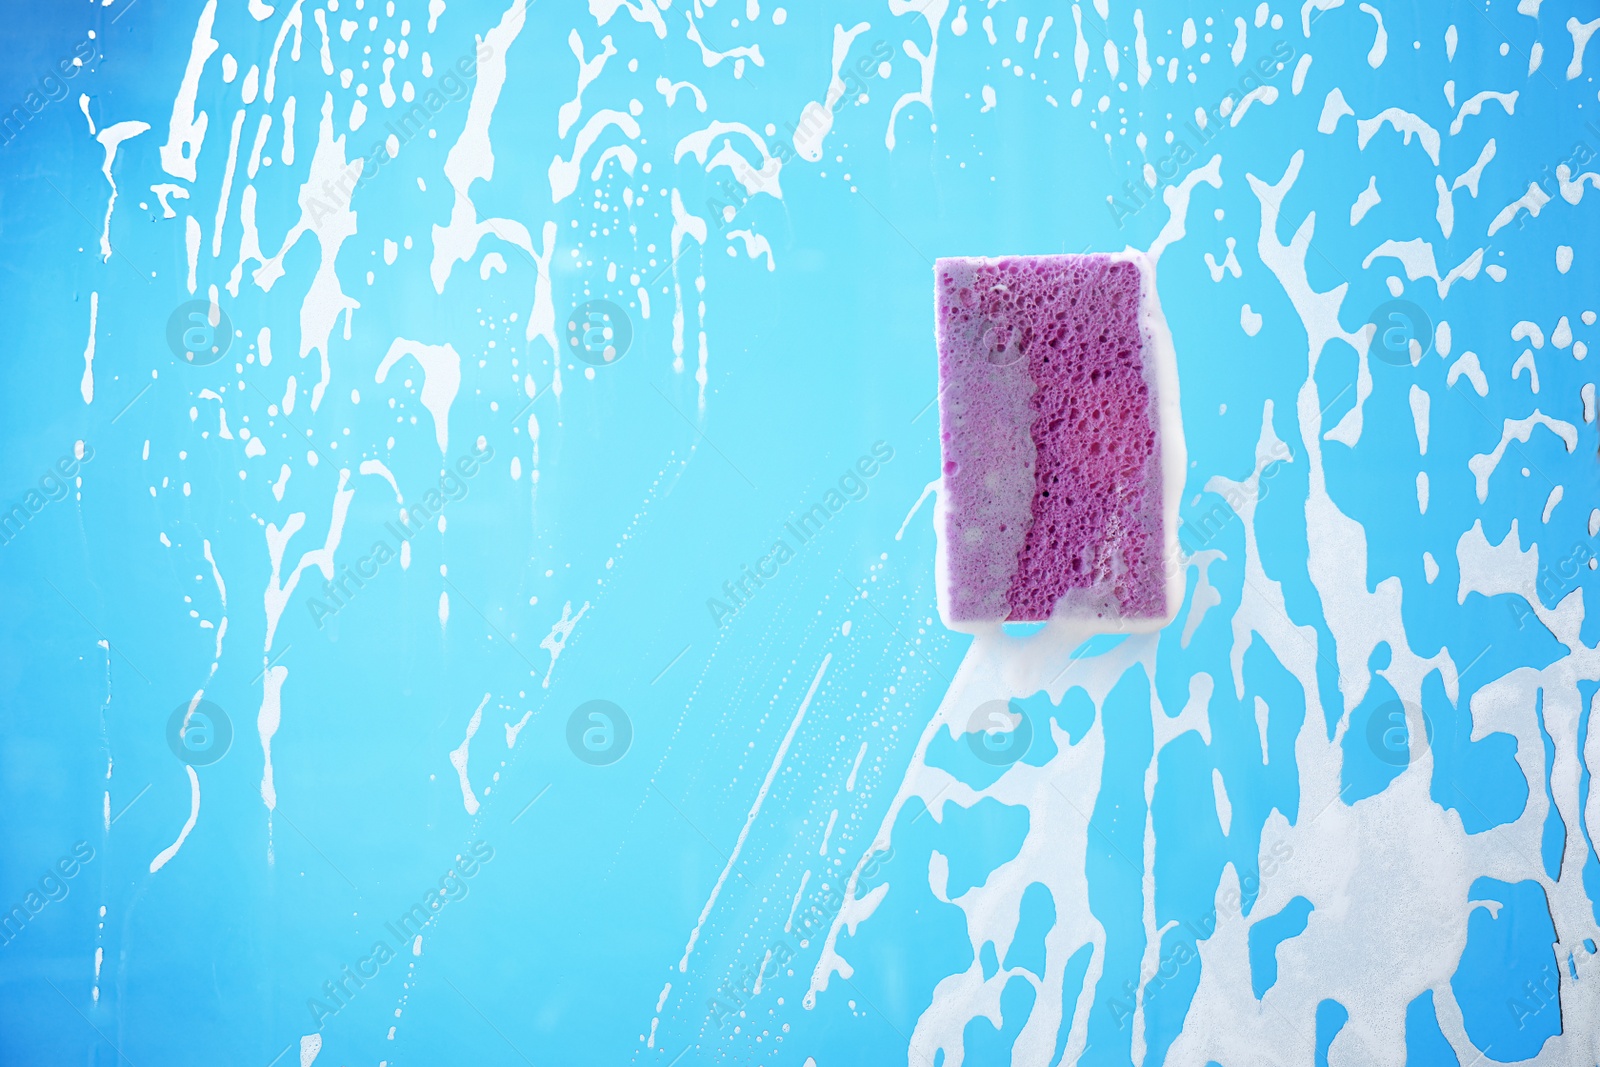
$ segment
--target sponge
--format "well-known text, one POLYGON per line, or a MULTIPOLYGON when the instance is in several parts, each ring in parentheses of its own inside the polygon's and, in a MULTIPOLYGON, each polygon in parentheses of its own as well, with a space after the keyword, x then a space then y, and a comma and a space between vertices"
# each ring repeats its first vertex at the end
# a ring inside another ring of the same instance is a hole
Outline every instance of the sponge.
POLYGON ((1174 350, 1155 292, 1154 265, 1142 253, 946 258, 934 265, 943 478, 936 523, 939 541, 939 605, 947 626, 970 630, 974 624, 1072 619, 1108 632, 1156 629, 1171 620, 1184 591, 1175 529, 1185 461, 1174 350))

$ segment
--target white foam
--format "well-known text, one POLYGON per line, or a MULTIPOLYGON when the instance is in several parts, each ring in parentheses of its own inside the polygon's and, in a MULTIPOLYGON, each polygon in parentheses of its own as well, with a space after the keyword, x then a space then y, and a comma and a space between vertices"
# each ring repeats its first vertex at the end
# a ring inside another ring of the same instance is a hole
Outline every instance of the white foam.
POLYGON ((349 339, 350 315, 361 304, 343 293, 335 267, 339 249, 356 231, 356 215, 338 195, 329 204, 327 189, 349 188, 360 176, 363 160, 345 161, 345 135, 333 136, 333 95, 329 91, 324 97, 318 140, 307 179, 300 190, 301 217, 286 235, 281 249, 252 274, 254 282, 267 292, 284 273, 283 260, 306 232, 316 235, 320 256, 318 268, 300 308, 301 341, 299 355, 303 358, 315 349, 321 357, 321 378, 312 393, 311 407, 315 411, 330 380, 329 338, 340 313, 345 315, 345 338, 349 339))
MULTIPOLYGON (((341 469, 333 500, 328 532, 322 547, 304 552, 286 580, 282 576, 283 557, 289 541, 304 525, 305 515, 302 511, 291 514, 281 530, 269 521, 265 528, 271 572, 263 598, 266 611, 266 630, 263 648, 265 658, 271 654, 273 640, 279 620, 303 572, 315 565, 330 582, 334 576, 333 555, 340 541, 353 490, 348 488, 349 470, 341 469)), ((265 760, 260 792, 270 812, 276 805, 271 748, 271 741, 279 726, 281 689, 288 672, 282 665, 263 665, 263 699, 257 722, 265 760)))
POLYGON ((818 851, 819 856, 826 857, 827 853, 828 844, 836 824, 839 808, 833 808, 830 813, 818 851))
POLYGON ((1582 172, 1574 177, 1569 166, 1563 162, 1556 169, 1559 193, 1567 203, 1575 205, 1580 203, 1586 187, 1600 188, 1600 173, 1592 172, 1582 172))
POLYGON ((1554 509, 1563 497, 1564 489, 1563 485, 1556 485, 1551 490, 1544 505, 1541 516, 1543 524, 1548 524, 1554 509))
POLYGON ((91 291, 88 335, 83 357, 85 366, 80 385, 80 393, 84 402, 88 404, 92 403, 94 395, 93 363, 95 354, 98 307, 98 291, 91 291))
POLYGON ((1584 24, 1575 17, 1569 17, 1565 26, 1571 37, 1573 44, 1573 54, 1566 70, 1566 80, 1575 80, 1582 74, 1585 51, 1591 37, 1600 26, 1600 17, 1584 24))
MULTIPOLYGON (((1148 47, 1142 10, 1135 7, 1132 17, 1135 30, 1134 48, 1136 63, 1136 76, 1138 85, 1142 87, 1148 83, 1153 72, 1148 57, 1148 47)), ((1034 60, 1039 60, 1045 35, 1053 20, 1050 16, 1046 16, 1033 55, 1034 60)), ((1243 42, 1243 30, 1241 26, 1240 39, 1243 42)), ((1236 58, 1235 65, 1239 65, 1236 58)))
POLYGON ((1389 107, 1371 118, 1357 120, 1358 138, 1358 147, 1363 150, 1382 126, 1387 124, 1401 134, 1404 144, 1410 144, 1414 135, 1434 166, 1439 164, 1440 135, 1431 125, 1413 113, 1397 107, 1389 107))
POLYGON ((1197 572, 1195 587, 1180 640, 1180 647, 1186 648, 1210 609, 1221 604, 1221 594, 1209 582, 1209 567, 1215 561, 1226 558, 1224 553, 1215 549, 1201 549, 1192 555, 1188 562, 1197 572))
MULTIPOLYGON (((948 0, 887 0, 891 15, 898 17, 909 15, 921 18, 929 28, 929 48, 925 55, 916 43, 908 39, 903 42, 904 51, 918 66, 920 74, 920 88, 916 91, 902 94, 891 107, 885 137, 885 145, 892 152, 896 144, 896 120, 903 109, 913 103, 920 103, 933 110, 933 83, 939 48, 939 28, 948 9, 948 0)), ((1080 24, 1079 44, 1083 49, 1087 47, 1082 41, 1080 24)), ((1079 18, 1075 7, 1074 17, 1079 18)))
POLYGON ((423 370, 424 379, 420 399, 432 418, 437 442, 442 454, 448 450, 448 415, 461 385, 460 357, 451 344, 431 345, 396 337, 383 357, 375 373, 375 383, 383 384, 389 372, 401 358, 413 357, 423 370))
MULTIPOLYGON (((302 7, 304 0, 296 0, 286 15, 275 39, 268 64, 264 82, 263 95, 265 102, 272 103, 274 99, 277 65, 280 52, 288 34, 292 29, 294 37, 290 55, 291 61, 299 62, 303 37, 303 22, 302 7)), ((292 116, 292 96, 285 106, 288 114, 292 116)), ((292 164, 293 159, 291 151, 286 153, 285 164, 292 164)))
POLYGON ((1518 96, 1518 91, 1503 92, 1487 90, 1473 95, 1462 104, 1455 119, 1451 123, 1450 132, 1452 136, 1460 132, 1467 117, 1480 114, 1485 103, 1492 101, 1500 104, 1507 116, 1512 116, 1518 96))
MULTIPOLYGON (((971 969, 940 981, 911 1035, 912 1059, 932 1061, 941 1048, 948 1063, 961 1061, 965 1023, 980 1015, 997 1020, 999 991, 1018 969, 1003 969, 985 981, 977 959, 979 946, 991 940, 1003 960, 1014 936, 1021 893, 1032 882, 1044 883, 1056 905, 1057 923, 1047 934, 1044 974, 1028 977, 1039 994, 1012 1050, 1016 1062, 1052 1062, 1058 1029, 1069 1022, 1062 1008, 1066 960, 1087 944, 1093 951, 1071 1014, 1060 1062, 1076 1062, 1087 1044, 1089 1011, 1102 973, 1106 934, 1089 907, 1085 863, 1089 844, 1088 815, 1098 797, 1104 744, 1099 713, 1077 745, 1067 745, 1065 732, 1049 722, 1058 753, 1043 767, 1016 762, 990 787, 978 791, 925 761, 929 744, 940 731, 963 734, 974 709, 988 700, 1030 695, 1043 689, 1058 703, 1069 685, 1081 685, 1099 710, 1108 691, 1131 668, 1153 673, 1154 635, 1133 635, 1105 654, 1074 660, 1068 656, 1091 631, 1059 617, 1028 638, 1013 638, 996 629, 979 632, 913 756, 912 763, 874 839, 846 883, 844 903, 829 932, 803 1004, 810 1008, 836 972, 848 980, 854 970, 839 952, 838 937, 869 917, 890 889, 887 884, 858 897, 858 879, 869 857, 886 846, 897 817, 911 798, 918 798, 937 822, 950 803, 967 809, 985 796, 1029 810, 1029 827, 1018 856, 993 871, 983 884, 950 901, 964 912, 975 958, 971 969)), ((1199 181, 1220 185, 1216 158, 1164 195, 1172 214, 1147 255, 1152 263, 1183 234, 1190 193, 1199 181)), ((1157 748, 1191 730, 1210 738, 1206 720, 1209 689, 1196 688, 1182 714, 1171 719, 1156 706, 1157 748)), ((930 864, 929 883, 936 897, 946 898, 946 867, 936 852, 930 864)), ((1135 1022, 1134 1060, 1141 1059, 1144 1041, 1142 1015, 1135 1022)), ((1146 857, 1153 848, 1153 830, 1146 824, 1146 857)), ((1154 919, 1146 902, 1147 936, 1154 919)), ((1153 764, 1146 785, 1154 788, 1153 764)))
POLYGON ((846 782, 846 792, 854 792, 857 777, 862 761, 868 749, 868 742, 863 741, 859 748, 846 782))
POLYGON ((765 236, 756 233, 749 229, 733 229, 728 232, 729 241, 736 238, 743 242, 746 256, 751 259, 757 259, 764 255, 767 263, 768 272, 775 270, 775 265, 770 244, 765 236))
POLYGON ((213 235, 212 250, 213 257, 220 256, 225 220, 238 158, 238 150, 246 111, 242 108, 236 112, 231 128, 229 147, 220 188, 213 235))
POLYGON ((101 171, 109 186, 109 193, 100 241, 101 258, 103 262, 108 262, 113 251, 109 236, 112 217, 118 191, 112 170, 118 148, 123 142, 150 129, 148 124, 140 121, 128 120, 103 128, 95 136, 103 149, 103 159, 101 171))
POLYGON ((1376 22, 1374 40, 1367 56, 1367 63, 1371 68, 1376 69, 1381 66, 1387 54, 1388 42, 1388 36, 1381 12, 1370 4, 1362 2, 1359 6, 1359 10, 1371 16, 1376 22))
POLYGON ((1331 134, 1335 132, 1342 117, 1347 115, 1354 116, 1354 111, 1345 100, 1341 90, 1336 86, 1328 91, 1318 122, 1317 129, 1320 134, 1331 134))
POLYGON ((1539 391, 1539 382, 1538 373, 1532 350, 1525 350, 1513 364, 1511 370, 1511 376, 1514 381, 1519 380, 1524 369, 1529 373, 1531 392, 1537 395, 1539 391))
POLYGON ((1241 327, 1247 336, 1256 336, 1259 332, 1263 323, 1262 315, 1252 310, 1250 303, 1246 303, 1241 306, 1240 321, 1241 327))
POLYGON ((196 115, 195 106, 200 78, 207 61, 220 45, 211 35, 218 0, 208 0, 198 20, 183 78, 174 100, 167 142, 158 150, 163 170, 171 176, 193 183, 196 178, 196 162, 203 143, 208 123, 208 115, 203 110, 196 115))
POLYGON ((687 80, 674 82, 664 76, 658 76, 655 83, 655 88, 664 98, 669 109, 675 106, 677 96, 685 89, 689 90, 692 96, 695 107, 699 112, 704 113, 707 107, 705 95, 697 86, 687 80))
POLYGON ((1236 245, 1236 239, 1232 237, 1225 238, 1226 253, 1222 263, 1218 264, 1210 251, 1204 254, 1205 261, 1213 282, 1221 282, 1225 272, 1230 273, 1236 279, 1241 276, 1241 268, 1235 253, 1236 245))
POLYGON ((1232 806, 1226 791, 1225 783, 1220 769, 1213 767, 1212 772, 1212 779, 1214 798, 1219 821, 1225 838, 1231 831, 1232 806))
MULTIPOLYGON (((653 0, 640 0, 636 3, 632 3, 627 0, 589 0, 589 11, 599 25, 605 26, 619 9, 626 9, 635 22, 651 25, 658 38, 665 38, 667 31, 660 11, 653 0)), ((430 33, 433 27, 430 19, 430 33)))
POLYGON ((729 857, 710 894, 688 939, 683 955, 678 964, 679 973, 686 972, 690 957, 728 877, 735 868, 747 839, 760 811, 831 660, 831 653, 825 655, 776 752, 772 762, 749 810, 729 857))
POLYGON ((1549 417, 1536 409, 1524 419, 1505 419, 1500 440, 1496 447, 1489 453, 1475 455, 1468 460, 1468 466, 1476 480, 1477 497, 1481 504, 1487 500, 1490 477, 1498 466, 1511 440, 1527 443, 1535 426, 1543 425, 1560 438, 1569 453, 1577 448, 1577 429, 1569 423, 1549 417))
POLYGON ((1430 395, 1414 382, 1409 389, 1409 401, 1414 421, 1414 427, 1420 455, 1426 455, 1428 446, 1430 401, 1430 395))
POLYGON ((1298 96, 1301 92, 1314 57, 1309 53, 1305 53, 1298 59, 1291 81, 1291 89, 1292 95, 1298 96))
POLYGON ((834 117, 846 90, 845 83, 839 74, 854 40, 871 27, 869 22, 861 22, 848 29, 841 24, 835 24, 833 31, 830 81, 822 101, 811 101, 804 106, 792 137, 794 147, 801 157, 812 163, 821 161, 823 142, 833 126, 834 117))
POLYGON ((940 487, 943 479, 935 479, 925 485, 921 493, 905 517, 895 536, 895 540, 899 542, 903 537, 904 533, 912 518, 921 507, 924 501, 940 487))
MULTIPOLYGON (((555 331, 555 318, 551 286, 550 267, 555 244, 556 226, 553 221, 546 221, 542 233, 542 253, 532 252, 536 268, 535 296, 525 331, 525 339, 530 343, 537 337, 545 340, 551 352, 552 376, 551 390, 558 399, 561 395, 560 358, 562 354, 555 331)), ((534 424, 530 414, 530 427, 534 424)))
POLYGON ((1441 278, 1435 261, 1432 243, 1419 238, 1406 241, 1386 240, 1366 256, 1362 263, 1364 269, 1370 266, 1374 260, 1385 257, 1396 258, 1403 265, 1407 278, 1414 281, 1423 278, 1434 280, 1439 297, 1443 299, 1457 279, 1474 279, 1481 268, 1485 248, 1476 249, 1441 278))
MULTIPOLYGON (((498 23, 482 38, 476 78, 462 132, 447 154, 443 172, 453 191, 451 215, 447 225, 432 227, 434 253, 430 262, 430 277, 437 293, 442 293, 455 263, 472 259, 483 237, 491 233, 533 255, 532 243, 525 225, 513 219, 495 218, 480 220, 469 192, 474 182, 492 180, 495 160, 488 130, 506 78, 506 52, 521 32, 525 19, 525 0, 513 0, 498 23)), ((575 158, 572 179, 574 189, 577 181, 575 158)))
POLYGON ((262 156, 270 130, 272 122, 272 117, 270 113, 264 113, 259 119, 256 133, 253 140, 246 171, 246 177, 251 180, 255 179, 261 166, 262 156))
POLYGON ((1350 223, 1353 227, 1364 218, 1371 208, 1382 201, 1376 185, 1376 175, 1370 177, 1368 185, 1358 196, 1350 211, 1350 223))
MULTIPOLYGON (((1317 15, 1343 6, 1344 0, 1304 0, 1300 9, 1303 36, 1310 38, 1310 28, 1314 17, 1313 12, 1317 15)), ((1186 37, 1193 37, 1188 32, 1186 27, 1186 37)))
POLYGON ((1488 391, 1487 379, 1481 369, 1476 354, 1466 350, 1451 366, 1447 374, 1447 386, 1454 386, 1458 378, 1465 375, 1479 396, 1486 396, 1488 391))
POLYGON ((1487 232, 1490 237, 1515 219, 1519 211, 1526 210, 1532 218, 1537 218, 1542 208, 1552 200, 1538 184, 1530 182, 1525 193, 1502 209, 1491 222, 1487 232))
MULTIPOLYGON (((190 784, 190 806, 189 813, 175 841, 160 852, 149 864, 149 873, 154 874, 164 867, 179 851, 196 825, 200 808, 201 796, 198 776, 193 766, 185 764, 190 784)), ((191 714, 199 698, 198 693, 190 708, 191 714)))
POLYGON ((578 132, 570 158, 564 159, 559 155, 554 157, 548 171, 553 203, 557 203, 576 191, 584 157, 603 131, 614 126, 630 139, 637 139, 640 134, 639 125, 629 113, 610 109, 602 109, 594 114, 578 132))
POLYGON ((540 647, 546 650, 550 656, 550 662, 541 684, 542 688, 549 689, 551 676, 558 660, 578 622, 591 606, 587 600, 574 616, 571 612, 572 604, 568 600, 563 606, 561 618, 553 626, 550 632, 540 643, 540 647))
POLYGON ((520 733, 526 726, 535 712, 531 710, 526 711, 517 723, 513 724, 508 722, 504 725, 507 749, 514 748, 515 744, 520 733))
POLYGON ((1240 101, 1237 107, 1230 116, 1230 127, 1237 126, 1253 103, 1260 101, 1265 107, 1273 104, 1279 96, 1278 90, 1274 87, 1269 85, 1261 85, 1250 90, 1240 101))
MULTIPOLYGON (((403 497, 392 472, 380 459, 362 460, 359 466, 359 473, 363 475, 376 475, 381 477, 388 483, 395 495, 396 503, 403 505, 404 501, 403 497)), ((284 470, 288 471, 286 465, 284 470)))
POLYGON ((685 12, 689 27, 686 35, 688 40, 695 44, 699 49, 704 67, 711 68, 719 65, 725 60, 733 58, 734 77, 737 79, 743 76, 745 60, 748 60, 759 68, 766 64, 758 45, 735 46, 723 51, 711 48, 705 42, 692 12, 685 12))
POLYGON ((1485 144, 1476 162, 1450 184, 1446 184, 1442 175, 1434 176, 1439 203, 1435 213, 1443 235, 1448 238, 1452 235, 1454 222, 1454 208, 1453 195, 1456 190, 1465 187, 1473 198, 1477 198, 1480 179, 1484 168, 1496 153, 1496 141, 1491 137, 1485 144))
POLYGON ((1569 318, 1563 314, 1559 319, 1550 336, 1550 341, 1553 347, 1559 350, 1566 350, 1572 343, 1572 336, 1569 318))
POLYGON ((1513 325, 1510 336, 1514 342, 1529 341, 1535 349, 1543 348, 1545 341, 1542 329, 1535 323, 1529 320, 1521 320, 1513 325))
POLYGON ((480 805, 469 779, 468 765, 470 742, 480 727, 483 711, 491 695, 486 692, 470 719, 462 743, 449 753, 449 759, 457 773, 462 794, 464 807, 468 815, 477 815, 480 805))
POLYGON ((684 368, 682 357, 684 349, 684 302, 678 264, 683 254, 684 237, 692 237, 703 249, 708 236, 707 221, 687 211, 684 207, 679 190, 675 188, 671 190, 670 203, 673 219, 671 234, 672 266, 674 301, 672 348, 674 358, 672 366, 675 372, 681 373, 684 368))
MULTIPOLYGON (((1016 970, 1002 970, 985 983, 977 959, 979 946, 990 940, 1003 960, 1014 935, 1021 894, 1032 881, 1044 884, 1057 906, 1057 924, 1047 933, 1045 973, 1037 978, 1038 997, 1012 1051, 1018 1062, 1046 1062, 1065 1019, 1062 1006, 1066 960, 1083 944, 1094 948, 1065 1043, 1065 1062, 1074 1062, 1087 1042, 1087 1010, 1102 970, 1105 932, 1088 907, 1088 887, 1084 869, 1089 843, 1088 815, 1098 793, 1103 742, 1099 715, 1076 745, 1068 745, 1063 730, 1050 723, 1058 754, 1043 768, 1016 762, 990 787, 978 791, 925 761, 926 748, 941 730, 960 736, 973 709, 990 699, 1003 699, 1049 689, 1057 702, 1069 684, 1083 684, 1098 707, 1113 684, 1130 667, 1150 668, 1154 637, 1131 637, 1105 656, 1071 663, 1062 651, 1076 646, 1066 625, 1054 623, 1031 638, 1012 638, 998 632, 981 634, 970 649, 938 711, 920 739, 910 767, 875 838, 846 883, 844 903, 829 932, 803 1002, 810 1007, 836 972, 848 980, 854 969, 839 953, 839 932, 852 931, 874 911, 890 887, 887 883, 858 898, 858 878, 870 855, 888 846, 890 829, 908 801, 918 798, 937 822, 950 804, 967 809, 984 797, 1030 810, 1028 831, 1017 856, 991 873, 984 883, 951 900, 965 915, 975 960, 970 970, 941 979, 911 1035, 912 1060, 931 1062, 941 1047, 950 1063, 959 1060, 966 1020, 996 1011, 999 990, 1016 970)), ((935 854, 929 881, 936 895, 946 895, 939 855, 935 854)))
MULTIPOLYGON (((691 153, 709 174, 716 166, 727 166, 750 197, 765 194, 782 200, 780 180, 782 162, 770 153, 765 138, 744 123, 713 121, 704 128, 685 135, 677 143, 672 156, 675 164, 691 153), (744 156, 732 149, 727 139, 730 134, 742 135, 758 151, 761 162, 759 168, 751 166, 744 156), (723 148, 708 160, 709 147, 716 138, 723 138, 723 148)), ((631 135, 638 135, 636 127, 631 135)))

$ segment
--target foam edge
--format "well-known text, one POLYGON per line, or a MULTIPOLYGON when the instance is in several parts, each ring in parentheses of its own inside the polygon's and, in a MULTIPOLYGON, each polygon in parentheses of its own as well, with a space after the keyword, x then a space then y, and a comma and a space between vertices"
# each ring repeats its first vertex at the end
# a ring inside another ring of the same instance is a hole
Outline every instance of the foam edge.
POLYGON ((1147 355, 1144 365, 1156 395, 1158 438, 1161 450, 1163 567, 1166 587, 1166 610, 1161 618, 1120 620, 1105 633, 1138 633, 1158 631, 1173 621, 1183 601, 1187 583, 1185 561, 1177 536, 1179 511, 1187 475, 1188 457, 1183 427, 1175 346, 1157 292, 1156 261, 1144 252, 1130 247, 1109 257, 1115 262, 1135 263, 1141 278, 1140 325, 1147 355))

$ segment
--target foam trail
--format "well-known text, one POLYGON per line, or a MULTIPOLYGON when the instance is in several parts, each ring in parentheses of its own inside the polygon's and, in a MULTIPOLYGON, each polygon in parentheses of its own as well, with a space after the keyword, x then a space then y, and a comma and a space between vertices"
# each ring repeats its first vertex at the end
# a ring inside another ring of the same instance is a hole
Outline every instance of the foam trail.
POLYGON ((239 109, 236 113, 231 129, 229 149, 220 189, 213 236, 212 249, 213 258, 221 255, 223 232, 233 183, 237 166, 238 152, 244 120, 246 116, 246 109, 239 109))
POLYGON ((913 517, 921 507, 928 496, 939 489, 942 479, 935 479, 926 485, 903 521, 895 536, 896 541, 901 540, 905 531, 913 517))
POLYGON ((196 824, 200 807, 200 787, 197 773, 194 767, 186 764, 185 769, 189 777, 191 798, 189 814, 175 841, 160 852, 150 863, 149 871, 152 875, 162 869, 179 851, 196 824))
POLYGON ((836 24, 833 31, 832 70, 830 81, 823 100, 808 102, 803 108, 792 139, 795 148, 802 158, 814 163, 821 160, 823 142, 833 126, 836 109, 846 90, 840 71, 854 40, 871 27, 869 22, 860 22, 847 30, 842 24, 836 24))
POLYGON ((287 667, 270 664, 273 639, 282 614, 304 571, 310 566, 316 566, 330 583, 334 575, 333 556, 342 536, 344 522, 355 490, 347 488, 350 470, 341 469, 334 497, 328 532, 322 547, 305 552, 285 580, 281 574, 284 555, 289 541, 304 525, 305 515, 302 511, 291 514, 281 530, 269 521, 265 529, 271 573, 263 597, 267 621, 263 650, 263 698, 256 722, 263 753, 264 763, 260 791, 268 812, 275 810, 277 796, 275 790, 271 744, 281 722, 281 690, 288 673, 287 667))
MULTIPOLYGON (((1048 1062, 1064 1019, 1062 1002, 1067 960, 1085 944, 1094 947, 1071 1018, 1061 1062, 1076 1062, 1088 1041, 1088 1014, 1104 964, 1105 932, 1088 907, 1086 812, 1093 810, 1101 779, 1104 745, 1099 712, 1107 693, 1127 671, 1139 665, 1149 677, 1154 675, 1154 635, 1131 635, 1105 655, 1073 659, 1070 655, 1094 630, 1056 618, 1031 637, 1013 639, 996 626, 980 628, 936 714, 920 738, 907 772, 872 842, 854 867, 844 890, 844 903, 832 922, 803 1002, 810 1009, 835 972, 848 980, 854 970, 839 952, 840 931, 852 932, 873 913, 889 889, 887 882, 863 897, 856 896, 861 874, 873 854, 889 846, 894 822, 911 798, 919 798, 937 822, 950 802, 967 809, 985 796, 1030 809, 1029 829, 1018 857, 982 885, 951 901, 965 912, 974 952, 972 968, 942 980, 912 1033, 911 1048, 930 1063, 941 1048, 950 1063, 961 1060, 966 1022, 980 1015, 997 1018, 998 998, 1010 971, 984 978, 978 950, 985 941, 993 941, 1002 959, 1015 930, 1021 893, 1029 881, 1044 881, 1056 905, 1057 923, 1046 939, 1045 972, 1034 1007, 1013 1048, 1017 1062, 1048 1062), (1057 704, 1069 686, 1083 686, 1098 711, 1088 732, 1075 746, 1059 745, 1057 754, 1044 768, 1016 762, 987 790, 976 790, 926 761, 928 747, 941 729, 958 736, 966 731, 971 710, 991 700, 1027 696, 1044 689, 1057 704)), ((1162 193, 1170 215, 1145 255, 1152 267, 1184 234, 1193 191, 1202 183, 1220 188, 1220 157, 1215 157, 1162 193)), ((937 495, 934 523, 943 521, 937 495)), ((1181 489, 1181 474, 1171 486, 1181 489)))
POLYGON ((178 92, 174 100, 169 126, 168 141, 158 150, 162 168, 167 174, 190 183, 196 180, 196 164, 208 126, 208 114, 202 110, 196 116, 195 107, 200 79, 207 61, 220 45, 211 35, 217 7, 217 0, 207 0, 197 23, 190 54, 178 92))
POLYGON ((463 740, 460 746, 450 752, 449 759, 457 773, 462 793, 464 808, 469 815, 476 815, 480 805, 472 787, 468 774, 469 746, 480 726, 484 708, 492 695, 486 692, 471 717, 463 740))
POLYGON ((590 608, 590 604, 587 600, 574 616, 571 611, 572 605, 568 600, 563 606, 561 619, 554 624, 551 631, 540 643, 540 647, 546 650, 550 656, 550 663, 541 684, 543 688, 549 688, 551 678, 557 662, 578 622, 590 608))
POLYGON ((727 862, 715 884, 689 937, 678 967, 680 973, 686 972, 689 959, 727 879, 738 860, 749 834, 810 704, 831 661, 830 653, 825 655, 777 751, 747 816, 727 862))
POLYGON ((117 185, 112 172, 113 164, 119 147, 123 142, 150 129, 147 123, 129 120, 104 128, 95 137, 105 151, 101 170, 110 188, 100 241, 102 262, 109 261, 113 251, 109 236, 112 216, 118 193, 117 185))
POLYGON ((897 17, 909 14, 922 17, 930 31, 928 52, 924 55, 917 44, 909 40, 904 42, 905 53, 917 64, 920 72, 920 89, 901 95, 891 109, 885 136, 885 145, 892 152, 896 144, 895 126, 898 116, 905 107, 913 103, 921 103, 931 110, 933 106, 933 83, 939 47, 938 39, 940 25, 948 9, 948 0, 889 0, 890 13, 897 17))
POLYGON ((316 411, 331 377, 329 338, 340 314, 345 314, 345 338, 349 340, 350 316, 360 303, 343 292, 334 266, 343 243, 356 234, 357 220, 348 198, 364 167, 362 156, 348 162, 345 157, 346 135, 333 136, 333 96, 330 91, 324 95, 318 139, 307 179, 300 189, 301 217, 287 233, 277 254, 262 263, 251 278, 265 292, 284 274, 283 260, 307 232, 316 235, 320 254, 319 265, 300 308, 301 358, 317 349, 321 360, 321 379, 312 391, 311 408, 316 411), (325 199, 333 191, 332 205, 325 199))
POLYGON ((94 395, 93 363, 95 354, 98 310, 98 291, 92 291, 90 301, 90 314, 88 336, 83 358, 85 366, 80 385, 80 393, 86 405, 92 403, 94 395))
POLYGON ((495 159, 488 130, 506 78, 506 52, 522 31, 525 20, 525 0, 513 0, 497 25, 484 35, 483 43, 488 53, 480 60, 463 130, 445 158, 444 173, 454 193, 449 223, 432 227, 434 251, 429 270, 436 293, 442 293, 455 263, 472 259, 482 238, 491 233, 533 255, 532 243, 527 228, 517 220, 500 218, 479 220, 469 190, 475 181, 488 182, 493 176, 495 159))
POLYGON ((390 370, 404 357, 413 357, 423 370, 424 378, 420 400, 434 421, 436 441, 442 455, 448 450, 448 423, 450 409, 456 397, 461 382, 460 357, 451 344, 433 345, 397 338, 391 344, 376 370, 375 382, 383 385, 390 370))

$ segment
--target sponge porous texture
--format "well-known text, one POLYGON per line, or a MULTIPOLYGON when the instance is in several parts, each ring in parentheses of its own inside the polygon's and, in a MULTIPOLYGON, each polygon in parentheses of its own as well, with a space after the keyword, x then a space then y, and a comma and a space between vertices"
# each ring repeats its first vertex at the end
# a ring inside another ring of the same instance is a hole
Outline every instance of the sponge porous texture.
POLYGON ((936 266, 936 329, 940 367, 946 582, 951 621, 1044 621, 1058 608, 1075 615, 1148 619, 1166 615, 1162 475, 1155 375, 1147 363, 1151 348, 1140 319, 1144 280, 1138 263, 1101 254, 939 260, 936 266))

